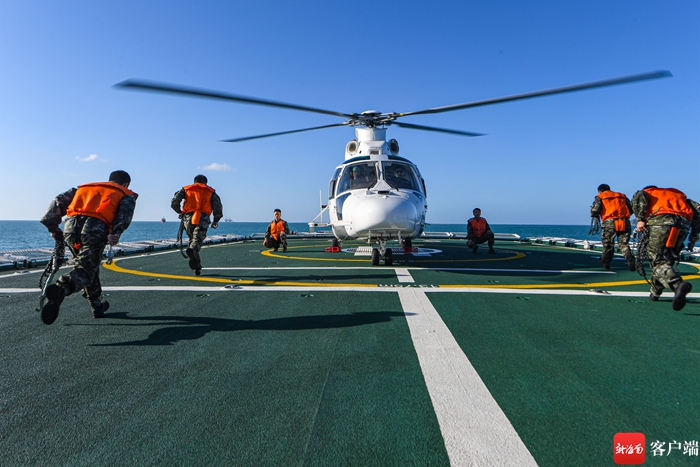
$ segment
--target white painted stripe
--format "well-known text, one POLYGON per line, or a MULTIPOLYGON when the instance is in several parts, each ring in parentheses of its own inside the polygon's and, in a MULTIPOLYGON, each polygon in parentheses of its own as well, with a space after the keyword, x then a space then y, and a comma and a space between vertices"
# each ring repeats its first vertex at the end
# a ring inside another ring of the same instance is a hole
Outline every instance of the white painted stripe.
MULTIPOLYGON (((594 293, 587 290, 514 289, 458 288, 443 289, 439 288, 414 286, 358 287, 325 287, 303 286, 252 286, 244 285, 238 286, 231 284, 234 288, 225 288, 225 286, 109 286, 103 287, 103 291, 108 292, 233 292, 237 291, 258 292, 290 291, 297 292, 343 292, 347 291, 358 292, 395 292, 408 289, 416 289, 429 293, 492 293, 528 295, 558 295, 581 296, 617 297, 640 298, 648 298, 649 292, 608 291, 604 294, 594 293)), ((31 293, 40 294, 39 287, 32 288, 0 288, 0 294, 10 294, 31 293)), ((700 299, 700 293, 688 293, 687 298, 700 299)), ((674 293, 666 291, 661 295, 665 298, 672 298, 674 293)))
POLYGON ((399 295, 432 402, 436 413, 451 465, 456 466, 536 466, 536 462, 505 415, 500 408, 459 346, 422 289, 407 288, 399 290, 399 295))
POLYGON ((397 277, 398 281, 401 283, 413 283, 415 282, 408 269, 404 268, 396 268, 395 270, 397 277))
POLYGON ((613 271, 600 271, 578 270, 552 270, 530 269, 499 269, 477 268, 420 268, 422 269, 436 271, 463 271, 492 272, 516 272, 521 273, 525 272, 534 273, 551 273, 574 274, 617 274, 613 271))
MULTIPOLYGON (((446 271, 474 271, 484 273, 514 272, 523 273, 539 273, 584 274, 617 274, 613 271, 596 271, 574 270, 551 270, 529 269, 498 269, 476 268, 435 268, 413 267, 406 267, 400 269, 409 270, 446 271)), ((347 269, 358 270, 377 270, 377 266, 354 267, 340 266, 312 267, 305 267, 300 267, 204 267, 203 270, 254 270, 258 271, 273 270, 343 270, 347 269)), ((381 269, 392 269, 383 266, 381 269)))

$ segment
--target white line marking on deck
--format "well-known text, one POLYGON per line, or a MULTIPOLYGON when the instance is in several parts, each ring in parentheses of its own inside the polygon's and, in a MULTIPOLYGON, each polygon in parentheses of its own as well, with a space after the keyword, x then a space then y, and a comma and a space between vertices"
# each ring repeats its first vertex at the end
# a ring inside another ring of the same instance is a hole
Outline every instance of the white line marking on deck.
MULTIPOLYGON (((272 292, 276 291, 307 292, 313 291, 318 292, 369 292, 394 293, 400 290, 413 289, 431 293, 498 293, 528 295, 547 295, 596 296, 602 299, 611 297, 648 298, 649 292, 616 291, 608 290, 608 294, 601 294, 593 293, 588 290, 544 289, 507 289, 485 288, 451 288, 447 289, 435 288, 424 288, 412 286, 386 287, 325 287, 303 286, 258 286, 238 285, 232 282, 237 288, 233 289, 222 286, 104 286, 102 291, 109 292, 242 292, 272 292)), ((37 287, 30 288, 0 288, 0 294, 10 294, 31 293, 39 295, 41 290, 37 287)), ((688 293, 687 298, 700 299, 700 293, 688 293)), ((672 298, 674 293, 666 291, 662 294, 662 298, 672 298)))
POLYGON ((405 268, 396 268, 395 271, 397 278, 400 283, 413 283, 415 282, 409 270, 405 268))
POLYGON ((498 273, 503 272, 514 272, 521 273, 525 272, 532 273, 550 273, 573 274, 617 274, 613 271, 576 270, 560 270, 526 269, 509 269, 469 268, 420 268, 422 269, 434 271, 474 271, 483 273, 494 272, 498 273))
POLYGON ((428 389, 438 420, 450 461, 451 466, 466 466, 481 465, 498 466, 502 465, 533 466, 537 464, 511 424, 494 399, 442 320, 422 289, 406 288, 398 291, 428 389))

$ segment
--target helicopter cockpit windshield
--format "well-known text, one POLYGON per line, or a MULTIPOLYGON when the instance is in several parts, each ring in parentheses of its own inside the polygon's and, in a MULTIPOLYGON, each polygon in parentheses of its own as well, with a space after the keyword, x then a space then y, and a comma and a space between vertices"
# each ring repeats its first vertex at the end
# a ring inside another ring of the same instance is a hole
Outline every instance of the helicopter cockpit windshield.
POLYGON ((382 169, 386 182, 394 188, 403 189, 408 189, 420 191, 416 175, 411 165, 403 163, 391 161, 386 162, 382 162, 382 169))
POLYGON ((338 184, 338 193, 352 189, 367 189, 372 187, 377 181, 377 174, 375 162, 368 161, 353 164, 346 166, 338 184))

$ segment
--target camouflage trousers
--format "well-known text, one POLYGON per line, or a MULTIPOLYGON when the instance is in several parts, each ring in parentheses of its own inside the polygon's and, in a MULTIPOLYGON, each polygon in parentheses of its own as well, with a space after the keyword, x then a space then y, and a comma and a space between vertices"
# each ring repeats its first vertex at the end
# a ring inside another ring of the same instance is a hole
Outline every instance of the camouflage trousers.
POLYGON ((478 246, 478 244, 487 243, 489 248, 491 249, 494 247, 495 239, 494 233, 490 230, 478 237, 469 237, 467 240, 467 246, 470 248, 474 248, 478 246))
POLYGON ((620 251, 627 261, 629 262, 634 260, 634 256, 631 251, 629 246, 629 242, 631 234, 631 228, 629 220, 626 221, 626 230, 623 232, 617 232, 615 229, 615 224, 614 220, 608 220, 603 222, 601 235, 602 245, 601 263, 609 265, 613 258, 615 246, 615 240, 616 236, 620 251))
POLYGON ((207 232, 210 224, 209 216, 202 215, 199 224, 191 224, 191 214, 185 214, 183 219, 184 225, 184 229, 188 236, 189 237, 188 248, 191 248, 198 263, 201 264, 200 253, 203 243, 207 236, 207 232))
POLYGON ((102 291, 99 275, 100 266, 108 232, 107 224, 98 219, 82 217, 66 219, 65 232, 65 241, 74 256, 74 265, 73 270, 59 278, 57 283, 67 289, 67 296, 81 290, 83 297, 87 299, 93 308, 100 305, 100 299, 102 291))
POLYGON ((647 225, 649 232, 649 239, 647 247, 647 255, 652 272, 651 277, 651 285, 650 290, 653 295, 660 296, 664 288, 674 290, 681 281, 682 283, 682 277, 677 274, 673 267, 679 256, 680 251, 683 249, 683 244, 689 232, 688 227, 681 227, 675 246, 669 248, 665 246, 667 240, 672 226, 670 225, 647 225))
POLYGON ((279 239, 276 239, 272 236, 265 238, 263 244, 264 247, 269 248, 277 249, 280 247, 287 248, 287 237, 285 232, 281 232, 279 235, 279 239))

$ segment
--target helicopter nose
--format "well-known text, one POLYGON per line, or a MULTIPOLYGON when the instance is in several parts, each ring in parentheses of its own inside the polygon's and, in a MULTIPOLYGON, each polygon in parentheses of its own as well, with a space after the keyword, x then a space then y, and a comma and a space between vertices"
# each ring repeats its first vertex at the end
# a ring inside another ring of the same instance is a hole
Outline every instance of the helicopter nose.
POLYGON ((370 231, 375 232, 384 230, 395 231, 400 231, 405 234, 414 231, 420 222, 418 211, 413 203, 408 199, 402 197, 390 196, 376 196, 363 199, 357 206, 356 211, 358 215, 353 217, 353 227, 356 232, 361 232, 370 231))

